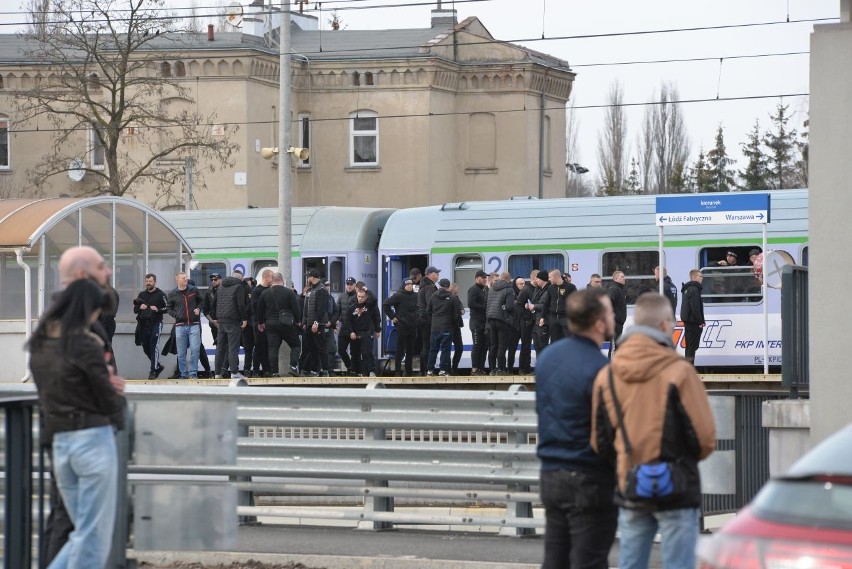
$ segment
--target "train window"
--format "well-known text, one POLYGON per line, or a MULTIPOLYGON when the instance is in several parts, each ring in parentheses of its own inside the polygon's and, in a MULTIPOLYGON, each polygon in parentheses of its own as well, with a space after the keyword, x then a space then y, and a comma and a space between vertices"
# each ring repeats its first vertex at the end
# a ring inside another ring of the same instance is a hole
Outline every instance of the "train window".
POLYGON ((272 267, 273 268, 277 268, 278 264, 276 260, 260 260, 252 262, 252 272, 248 276, 253 276, 259 282, 261 281, 260 277, 260 273, 263 269, 272 267))
POLYGON ((601 263, 601 275, 606 287, 611 283, 613 272, 620 271, 625 274, 625 289, 628 305, 634 304, 640 292, 647 290, 655 290, 657 286, 654 276, 654 269, 659 263, 659 252, 656 250, 634 251, 610 251, 603 253, 601 263))
POLYGON ((509 256, 507 267, 508 272, 514 277, 522 276, 520 277, 528 278, 533 269, 548 271, 555 269, 565 272, 566 261, 565 256, 561 253, 533 253, 531 254, 517 254, 509 256))
POLYGON ((331 286, 331 292, 335 294, 339 294, 343 292, 345 278, 344 273, 344 263, 342 257, 332 257, 329 264, 330 269, 329 272, 328 280, 331 286))
POLYGON ((760 279, 753 271, 751 256, 761 253, 762 247, 755 245, 738 245, 736 246, 719 246, 702 248, 699 252, 699 259, 704 280, 702 284, 702 297, 706 303, 735 303, 758 302, 762 301, 762 291, 760 279), (734 258, 727 254, 734 253, 734 258), (733 260, 737 264, 730 264, 733 260))
POLYGON ((483 270, 483 263, 482 258, 478 255, 457 255, 454 260, 452 280, 458 285, 460 293, 459 298, 466 309, 467 307, 467 292, 475 281, 475 273, 479 270, 483 270))
POLYGON ((802 266, 808 266, 809 260, 809 246, 806 245, 802 247, 801 254, 801 262, 802 266))
POLYGON ((210 275, 216 273, 223 277, 229 276, 227 265, 223 262, 204 262, 200 263, 190 270, 190 277, 195 283, 197 288, 201 290, 205 290, 209 288, 210 284, 210 275))
POLYGON ((327 265, 327 259, 324 257, 307 257, 303 259, 303 275, 307 275, 309 271, 316 269, 319 273, 322 279, 325 280, 328 276, 327 265))

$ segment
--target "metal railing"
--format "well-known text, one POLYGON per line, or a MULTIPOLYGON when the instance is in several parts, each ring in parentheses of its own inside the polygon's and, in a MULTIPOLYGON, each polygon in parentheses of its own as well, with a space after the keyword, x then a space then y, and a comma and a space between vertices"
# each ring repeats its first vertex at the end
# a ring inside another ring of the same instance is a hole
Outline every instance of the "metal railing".
POLYGON ((0 399, 0 407, 5 415, 5 452, 4 565, 4 569, 19 569, 31 566, 32 546, 32 502, 33 440, 32 436, 33 410, 37 404, 37 398, 35 394, 0 399))
POLYGON ((782 363, 782 385, 789 388, 792 394, 796 395, 800 386, 808 387, 809 383, 809 322, 808 299, 808 267, 787 265, 782 268, 782 288, 781 303, 783 356, 782 363))
MULTIPOLYGON (((514 387, 507 392, 344 388, 151 386, 131 385, 126 392, 131 407, 153 406, 192 401, 215 403, 236 402, 237 433, 236 464, 139 464, 132 459, 128 467, 130 483, 231 481, 240 492, 234 517, 246 523, 260 516, 322 520, 351 520, 364 529, 382 529, 401 524, 497 527, 502 535, 525 535, 543 527, 543 520, 532 516, 532 506, 540 502, 537 490, 539 467, 534 444, 537 425, 534 393, 514 387), (460 503, 467 506, 498 505, 498 509, 465 509, 462 513, 430 514, 394 506, 405 500, 429 503, 460 503), (255 494, 278 494, 297 502, 282 507, 255 506, 255 494), (341 507, 312 508, 317 498, 337 500, 341 507)), ((702 463, 702 477, 705 483, 704 515, 732 511, 744 506, 768 477, 767 434, 760 426, 759 407, 762 400, 786 396, 778 392, 715 392, 711 398, 727 401, 713 407, 720 430, 715 465, 702 463)), ((32 392, 32 385, 0 386, 0 394, 32 392)), ((136 438, 158 427, 150 420, 136 426, 136 438)), ((12 448, 12 431, 6 431, 6 449, 12 448)), ((137 413, 137 419, 151 414, 137 413)))

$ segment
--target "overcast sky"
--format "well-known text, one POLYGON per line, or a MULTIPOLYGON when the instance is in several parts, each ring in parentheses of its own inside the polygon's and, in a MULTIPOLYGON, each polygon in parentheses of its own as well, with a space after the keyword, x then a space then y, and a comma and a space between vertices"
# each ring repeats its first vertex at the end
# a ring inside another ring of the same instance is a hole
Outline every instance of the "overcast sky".
MULTIPOLYGON (((650 100, 663 81, 674 84, 682 100, 759 96, 774 96, 768 99, 690 103, 682 106, 692 148, 693 161, 701 145, 706 150, 712 147, 717 126, 722 123, 729 152, 738 159, 737 168, 743 168, 739 146, 758 117, 763 128, 769 127, 769 116, 784 95, 809 92, 808 54, 744 59, 728 59, 735 56, 808 52, 814 22, 795 23, 796 20, 839 17, 839 0, 503 0, 443 1, 443 8, 456 8, 459 20, 476 15, 496 39, 516 42, 568 61, 577 74, 572 99, 580 124, 578 152, 568 159, 597 171, 597 141, 604 110, 581 107, 606 103, 609 88, 616 79, 622 83, 625 103, 641 103, 650 100), (763 23, 784 23, 727 29, 627 35, 596 38, 552 39, 573 36, 763 23), (602 66, 587 66, 591 64, 678 59, 711 57, 711 61, 602 66)), ((335 8, 347 29, 375 29, 429 27, 430 11, 439 3, 414 0, 342 0, 322 2, 321 26, 327 30, 330 11, 335 8)), ((784 97, 783 104, 790 104, 791 126, 800 130, 808 109, 808 97, 784 97)), ((629 155, 635 155, 635 143, 645 106, 627 108, 629 155)), ((214 12, 214 6, 230 3, 219 0, 195 0, 200 12, 214 12)), ((20 16, 0 12, 0 23, 19 20, 20 16)), ((186 7, 191 0, 168 0, 173 7, 186 7)), ((316 2, 304 6, 315 14, 316 2)), ((3 0, 4 8, 15 0, 3 0)), ((9 25, 0 29, 11 33, 9 25)))

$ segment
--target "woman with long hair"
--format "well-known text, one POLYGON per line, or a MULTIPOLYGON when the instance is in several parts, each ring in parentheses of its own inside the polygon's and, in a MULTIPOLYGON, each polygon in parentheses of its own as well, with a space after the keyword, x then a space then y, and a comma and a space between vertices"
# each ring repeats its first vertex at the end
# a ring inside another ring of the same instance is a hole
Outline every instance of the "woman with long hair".
POLYGON ((118 416, 123 407, 120 397, 110 382, 113 371, 106 363, 108 355, 104 341, 90 330, 107 301, 104 289, 90 279, 72 281, 43 316, 28 345, 31 355, 31 368, 38 392, 44 437, 53 437, 53 471, 61 496, 75 528, 48 569, 103 569, 109 555, 116 512, 117 484, 117 457, 112 418, 118 416))

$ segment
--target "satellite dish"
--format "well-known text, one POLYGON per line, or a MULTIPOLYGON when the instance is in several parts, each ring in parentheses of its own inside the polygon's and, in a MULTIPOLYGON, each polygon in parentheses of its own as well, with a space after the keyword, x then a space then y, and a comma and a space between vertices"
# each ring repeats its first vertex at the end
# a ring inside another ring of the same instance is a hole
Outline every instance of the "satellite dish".
POLYGON ((241 25, 243 18, 243 6, 237 3, 233 3, 228 6, 226 13, 226 20, 230 25, 234 27, 238 27, 241 25))
POLYGON ((85 175, 85 163, 80 159, 73 159, 69 164, 68 175, 71 180, 76 182, 80 182, 85 175))

